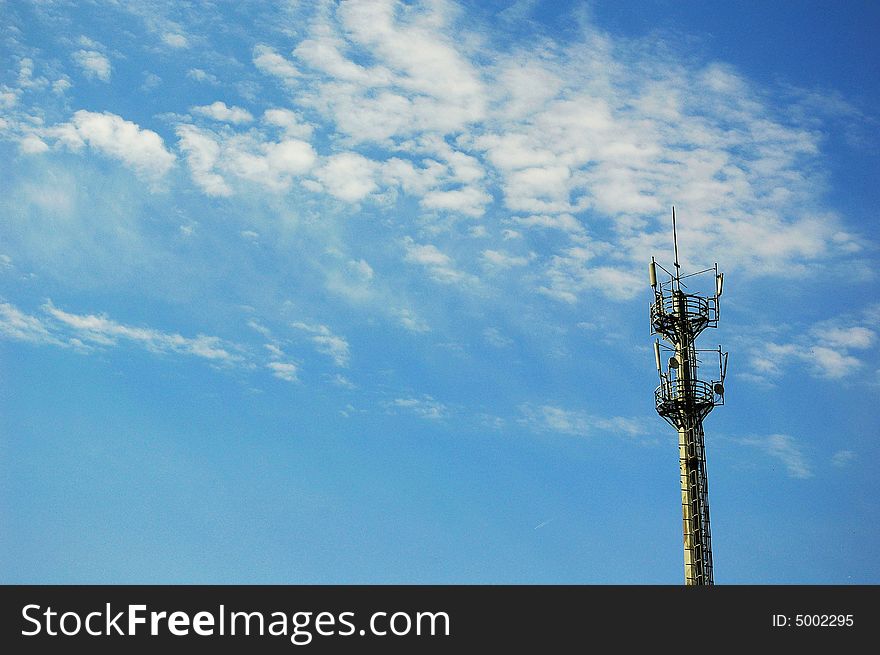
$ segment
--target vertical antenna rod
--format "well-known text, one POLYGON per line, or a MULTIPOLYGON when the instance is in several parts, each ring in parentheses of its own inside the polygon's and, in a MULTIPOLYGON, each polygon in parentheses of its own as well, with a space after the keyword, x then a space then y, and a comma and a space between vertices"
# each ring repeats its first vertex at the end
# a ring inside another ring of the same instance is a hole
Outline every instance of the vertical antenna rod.
POLYGON ((675 209, 673 205, 672 210, 673 237, 674 243, 674 265, 676 269, 676 273, 680 273, 680 268, 678 252, 677 235, 675 209))
POLYGON ((714 584, 709 513, 703 420, 715 406, 724 404, 723 379, 726 373, 726 353, 718 349, 720 380, 708 382, 699 378, 699 353, 704 352, 696 348, 695 339, 707 327, 717 327, 722 277, 716 267, 686 277, 694 277, 715 270, 714 296, 686 293, 682 289, 677 240, 677 227, 673 207, 673 232, 675 259, 674 275, 652 260, 649 270, 654 299, 650 311, 652 330, 670 345, 661 347, 673 353, 665 371, 661 367, 660 344, 655 340, 655 358, 661 385, 654 391, 657 413, 678 431, 685 577, 686 585, 709 585, 714 584), (668 281, 658 281, 657 267, 668 274, 668 281))

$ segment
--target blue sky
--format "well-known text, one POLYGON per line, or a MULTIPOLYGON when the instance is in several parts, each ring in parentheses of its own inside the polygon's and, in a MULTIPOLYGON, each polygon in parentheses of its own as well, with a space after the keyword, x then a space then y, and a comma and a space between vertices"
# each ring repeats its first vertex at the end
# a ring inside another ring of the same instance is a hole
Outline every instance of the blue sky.
POLYGON ((9 583, 681 583, 682 565, 676 435, 654 412, 647 261, 671 261, 670 206, 676 206, 684 267, 718 266, 726 273, 721 326, 700 341, 731 351, 726 404, 705 421, 716 581, 720 583, 880 583, 876 405, 880 391, 877 190, 878 8, 870 3, 397 2, 343 3, 3 2, 0 97, 0 504, 0 580, 9 583))

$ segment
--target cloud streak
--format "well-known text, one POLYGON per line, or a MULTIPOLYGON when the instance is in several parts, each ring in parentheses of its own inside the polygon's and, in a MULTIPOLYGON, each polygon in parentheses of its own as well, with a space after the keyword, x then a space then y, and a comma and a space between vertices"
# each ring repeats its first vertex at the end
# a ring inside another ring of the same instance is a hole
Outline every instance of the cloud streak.
POLYGON ((446 418, 449 414, 449 410, 444 404, 437 401, 429 395, 424 395, 420 397, 413 397, 397 398, 385 405, 391 410, 399 410, 411 413, 422 419, 434 421, 446 418))
POLYGON ((295 322, 290 325, 298 330, 305 332, 311 335, 309 338, 318 352, 327 356, 339 367, 347 367, 350 359, 350 349, 348 341, 344 337, 334 334, 327 326, 318 324, 313 325, 301 322, 295 322))
POLYGON ((877 339, 876 329, 870 326, 872 318, 869 310, 860 318, 837 318, 819 322, 787 340, 774 339, 766 341, 751 352, 750 361, 754 373, 748 377, 759 376, 770 382, 782 376, 789 365, 796 364, 804 365, 813 377, 836 380, 851 376, 865 367, 865 357, 869 356, 873 345, 877 339))
POLYGON ((537 406, 527 403, 519 406, 520 414, 518 422, 534 432, 549 432, 582 437, 593 437, 611 434, 616 436, 635 437, 647 434, 647 430, 642 419, 623 417, 600 417, 578 410, 547 404, 537 406))
POLYGON ((792 436, 784 434, 773 434, 762 437, 752 437, 737 439, 738 443, 758 449, 766 455, 779 461, 784 467, 790 477, 798 479, 807 479, 814 476, 812 467, 803 452, 801 444, 792 436))
MULTIPOLYGON (((141 348, 151 353, 161 355, 177 354, 194 357, 225 368, 251 369, 262 359, 246 347, 214 336, 199 334, 191 338, 175 332, 162 331, 151 327, 129 325, 115 320, 104 314, 80 314, 64 311, 48 301, 41 307, 42 315, 28 314, 8 302, 0 302, 0 337, 12 340, 74 349, 84 354, 99 349, 119 347, 126 344, 141 348)), ((279 346, 267 343, 268 361, 263 360, 263 364, 276 378, 290 382, 298 382, 299 365, 289 360, 279 346)), ((252 320, 250 325, 264 336, 269 336, 268 330, 252 320)))
POLYGON ((140 346, 151 352, 158 353, 174 352, 195 356, 221 364, 230 364, 242 362, 244 357, 233 352, 234 348, 217 337, 204 335, 188 338, 176 333, 164 332, 150 328, 131 326, 119 323, 104 315, 80 315, 67 312, 56 307, 49 301, 42 308, 47 314, 72 331, 87 344, 106 346, 116 345, 120 341, 127 341, 140 346))

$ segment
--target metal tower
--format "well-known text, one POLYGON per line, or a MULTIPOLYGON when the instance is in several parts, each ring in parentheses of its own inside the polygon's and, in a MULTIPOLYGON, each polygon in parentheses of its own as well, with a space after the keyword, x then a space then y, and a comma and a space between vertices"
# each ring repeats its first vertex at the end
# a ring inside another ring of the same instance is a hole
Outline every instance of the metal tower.
POLYGON ((657 412, 678 431, 682 507, 685 585, 713 585, 713 572, 703 420, 715 406, 724 404, 724 382, 727 365, 727 354, 719 346, 717 350, 700 350, 695 347, 695 339, 706 327, 717 327, 719 316, 719 301, 723 285, 723 273, 719 273, 717 266, 686 275, 681 274, 678 253, 675 212, 673 207, 674 274, 652 259, 649 269, 650 282, 654 296, 650 309, 652 332, 668 342, 668 346, 654 340, 655 359, 660 382, 654 394, 657 412), (700 353, 717 353, 719 375, 717 380, 705 381, 699 377, 700 353), (689 290, 684 280, 695 286, 706 279, 714 271, 714 296, 689 290), (671 355, 664 372, 661 351, 671 355), (669 276, 658 283, 657 268, 669 276))

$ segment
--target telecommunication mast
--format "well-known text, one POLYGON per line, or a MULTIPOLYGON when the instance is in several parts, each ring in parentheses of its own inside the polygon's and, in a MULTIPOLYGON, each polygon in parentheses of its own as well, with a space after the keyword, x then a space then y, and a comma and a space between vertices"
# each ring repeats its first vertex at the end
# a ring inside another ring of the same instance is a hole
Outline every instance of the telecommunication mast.
POLYGON ((681 274, 678 253, 675 211, 673 206, 674 274, 652 259, 649 268, 649 275, 654 297, 650 310, 652 332, 666 342, 654 341, 655 364, 661 382, 654 392, 657 413, 678 431, 679 446, 685 581, 686 585, 713 585, 713 572, 703 420, 715 406, 724 405, 724 385, 728 353, 722 351, 721 346, 714 350, 696 349, 696 337, 707 327, 718 327, 719 301, 723 287, 723 273, 719 273, 717 263, 713 267, 686 275, 681 274), (718 379, 709 381, 701 379, 699 374, 700 356, 706 353, 715 353, 718 357, 718 379), (695 287, 707 278, 709 273, 714 273, 714 295, 690 291, 684 280, 695 287), (658 280, 658 268, 669 277, 658 280))

